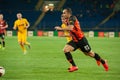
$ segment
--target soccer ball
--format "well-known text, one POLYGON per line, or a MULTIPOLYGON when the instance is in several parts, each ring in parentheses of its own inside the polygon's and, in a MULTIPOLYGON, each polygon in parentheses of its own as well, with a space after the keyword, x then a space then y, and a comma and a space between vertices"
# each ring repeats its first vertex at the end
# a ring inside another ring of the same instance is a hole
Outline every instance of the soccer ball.
POLYGON ((4 75, 5 73, 5 68, 0 66, 0 77, 4 75))

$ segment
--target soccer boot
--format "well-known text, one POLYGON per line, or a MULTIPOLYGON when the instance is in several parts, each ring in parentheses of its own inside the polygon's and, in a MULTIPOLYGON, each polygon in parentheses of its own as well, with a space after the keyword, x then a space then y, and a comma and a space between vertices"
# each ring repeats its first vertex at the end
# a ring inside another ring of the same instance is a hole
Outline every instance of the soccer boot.
POLYGON ((69 71, 72 66, 72 64, 70 64, 70 67, 68 69, 69 71))
POLYGON ((74 66, 71 66, 68 71, 70 72, 74 72, 74 71, 78 70, 78 67, 74 66))
POLYGON ((105 70, 106 71, 110 70, 109 69, 107 61, 105 59, 105 63, 103 64, 102 64, 105 70))
POLYGON ((96 60, 97 65, 100 66, 101 62, 98 60, 96 60))

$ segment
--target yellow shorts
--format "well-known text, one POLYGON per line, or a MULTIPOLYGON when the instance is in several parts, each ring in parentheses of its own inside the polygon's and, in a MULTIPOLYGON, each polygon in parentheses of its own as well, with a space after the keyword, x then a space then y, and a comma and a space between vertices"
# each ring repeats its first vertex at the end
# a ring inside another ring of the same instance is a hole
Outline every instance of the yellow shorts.
POLYGON ((26 43, 27 36, 27 32, 22 32, 24 33, 18 32, 18 42, 26 43))

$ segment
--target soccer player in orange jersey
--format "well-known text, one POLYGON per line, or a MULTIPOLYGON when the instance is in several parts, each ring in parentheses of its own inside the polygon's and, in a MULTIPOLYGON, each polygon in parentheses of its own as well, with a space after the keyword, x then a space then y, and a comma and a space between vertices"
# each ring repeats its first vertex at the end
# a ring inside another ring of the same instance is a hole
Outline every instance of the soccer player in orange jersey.
POLYGON ((63 10, 63 14, 67 19, 68 17, 68 23, 69 23, 67 27, 66 28, 56 27, 54 28, 57 30, 61 30, 65 31, 63 30, 69 30, 70 32, 71 37, 72 35, 72 40, 66 44, 65 49, 64 47, 64 51, 66 58, 72 65, 69 69, 69 72, 72 72, 78 70, 78 68, 75 63, 71 54, 71 52, 76 50, 76 49, 80 48, 83 53, 95 59, 99 67, 100 64, 102 64, 106 72, 107 70, 108 72, 109 67, 108 69, 108 65, 106 61, 106 60, 103 59, 99 56, 100 55, 92 51, 90 46, 80 27, 80 24, 76 17, 72 15, 72 10, 69 8, 67 8, 63 10))
POLYGON ((8 26, 7 22, 4 20, 3 19, 3 14, 0 14, 0 35, 1 39, 0 44, 0 48, 5 49, 5 39, 4 41, 5 35, 5 30, 8 26))
POLYGON ((27 52, 25 46, 26 45, 28 45, 29 49, 30 47, 30 43, 27 42, 27 30, 30 25, 27 19, 23 18, 22 19, 22 14, 21 13, 17 13, 17 17, 18 19, 14 22, 14 26, 13 29, 16 30, 17 28, 18 32, 18 35, 17 33, 18 37, 18 41, 25 55, 27 52))

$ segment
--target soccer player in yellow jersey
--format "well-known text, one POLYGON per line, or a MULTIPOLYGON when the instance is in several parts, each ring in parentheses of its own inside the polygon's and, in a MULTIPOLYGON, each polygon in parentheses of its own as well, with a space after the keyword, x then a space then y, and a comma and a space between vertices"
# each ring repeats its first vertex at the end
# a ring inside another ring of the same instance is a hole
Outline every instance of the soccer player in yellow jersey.
MULTIPOLYGON (((69 31, 64 31, 64 35, 61 36, 66 37, 67 41, 68 42, 72 40, 72 38, 69 33, 69 31)), ((61 26, 62 28, 66 28, 67 24, 67 23, 66 19, 62 16, 61 17, 62 25, 61 26)))
POLYGON ((27 52, 25 46, 26 45, 28 45, 29 49, 30 47, 30 43, 27 42, 27 30, 30 25, 28 21, 26 20, 28 19, 22 18, 22 14, 21 13, 17 13, 17 17, 18 19, 14 22, 14 26, 13 29, 16 30, 17 28, 18 32, 17 34, 18 38, 18 42, 20 45, 25 55, 27 52))

